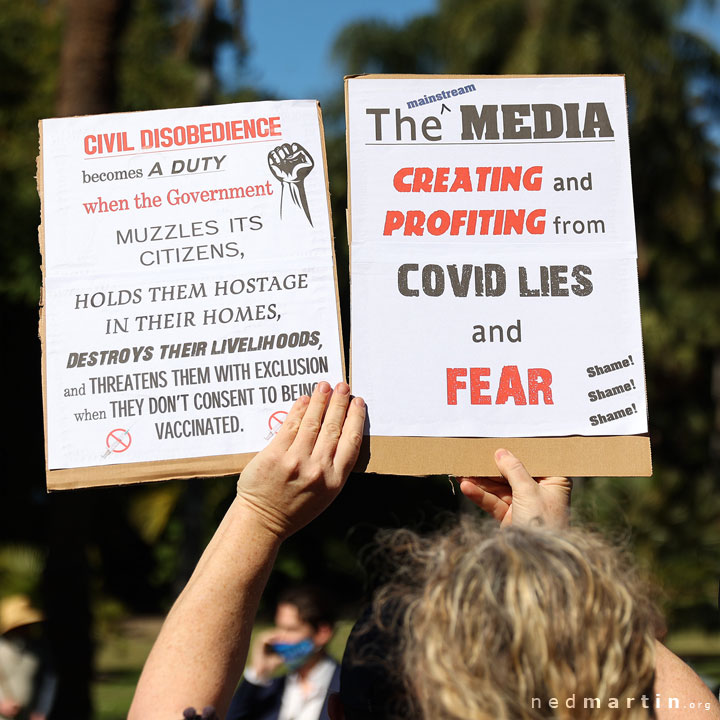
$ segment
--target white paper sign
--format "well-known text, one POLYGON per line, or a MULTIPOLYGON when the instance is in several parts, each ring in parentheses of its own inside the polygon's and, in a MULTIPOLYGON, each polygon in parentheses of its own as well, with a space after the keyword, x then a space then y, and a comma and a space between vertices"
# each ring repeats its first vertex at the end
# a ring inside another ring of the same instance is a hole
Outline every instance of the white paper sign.
POLYGON ((410 78, 368 77, 347 80, 352 276, 352 389, 367 399, 370 431, 373 435, 499 437, 638 434, 648 431, 624 82, 621 77, 422 77, 410 78))
POLYGON ((317 104, 313 101, 290 101, 42 120, 42 174, 45 264, 48 467, 57 469, 259 451, 276 432, 294 399, 310 392, 319 380, 341 381, 343 372, 323 147, 317 104))

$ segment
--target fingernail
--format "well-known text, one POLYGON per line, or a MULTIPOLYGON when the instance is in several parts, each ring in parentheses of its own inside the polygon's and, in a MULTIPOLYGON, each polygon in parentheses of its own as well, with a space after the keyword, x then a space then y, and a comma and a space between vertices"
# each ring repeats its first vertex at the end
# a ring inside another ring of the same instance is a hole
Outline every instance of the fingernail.
POLYGON ((364 408, 365 404, 364 400, 360 397, 355 397, 353 401, 353 402, 356 406, 360 408, 364 408))
POLYGON ((504 449, 500 448, 502 449, 498 449, 495 453, 495 460, 499 460, 506 456, 512 456, 510 452, 508 450, 504 449))
POLYGON ((331 391, 331 387, 328 382, 324 381, 323 381, 318 384, 317 388, 319 392, 325 394, 331 391))
POLYGON ((339 382, 341 383, 338 383, 335 389, 336 392, 341 395, 345 395, 349 394, 350 390, 349 386, 348 384, 344 382, 339 382))

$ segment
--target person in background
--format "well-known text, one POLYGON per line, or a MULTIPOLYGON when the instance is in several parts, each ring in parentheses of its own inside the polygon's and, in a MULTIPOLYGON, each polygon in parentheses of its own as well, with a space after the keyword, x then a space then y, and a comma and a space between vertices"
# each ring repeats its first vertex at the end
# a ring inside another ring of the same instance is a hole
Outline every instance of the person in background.
POLYGON ((21 595, 13 595, 0 600, 0 679, 0 719, 5 720, 45 720, 51 709, 54 699, 57 681, 42 636, 44 618, 41 612, 33 607, 28 597, 21 595))
POLYGON ((326 646, 333 635, 335 618, 333 604, 326 592, 317 586, 305 585, 288 589, 279 596, 275 617, 275 627, 259 634, 254 640, 250 665, 245 669, 244 678, 234 696, 226 720, 329 720, 327 713, 327 694, 339 691, 340 666, 326 653, 326 646), (277 672, 284 667, 287 673, 276 677, 277 672))

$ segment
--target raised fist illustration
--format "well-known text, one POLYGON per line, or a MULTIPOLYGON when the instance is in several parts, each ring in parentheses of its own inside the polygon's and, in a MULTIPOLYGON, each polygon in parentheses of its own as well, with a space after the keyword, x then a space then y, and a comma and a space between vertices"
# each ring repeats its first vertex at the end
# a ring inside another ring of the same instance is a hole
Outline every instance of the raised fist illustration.
POLYGON ((268 165, 275 178, 281 182, 281 203, 280 214, 282 219, 286 187, 294 205, 302 209, 308 221, 312 224, 304 184, 305 179, 314 167, 314 161, 305 148, 297 143, 285 143, 271 150, 268 156, 268 165))

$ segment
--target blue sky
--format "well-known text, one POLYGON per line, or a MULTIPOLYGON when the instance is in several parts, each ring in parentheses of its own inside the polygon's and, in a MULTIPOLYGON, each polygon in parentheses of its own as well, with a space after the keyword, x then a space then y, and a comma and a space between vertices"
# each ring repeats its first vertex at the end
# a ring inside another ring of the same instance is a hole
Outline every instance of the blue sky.
MULTIPOLYGON (((250 47, 250 54, 242 76, 238 78, 241 84, 251 85, 268 90, 279 98, 322 98, 342 87, 343 70, 331 57, 332 43, 342 27, 353 20, 373 18, 380 18, 393 22, 402 22, 413 16, 432 11, 436 4, 435 0, 304 0, 245 0, 245 31, 250 47)), ((715 8, 707 8, 709 3, 699 0, 685 18, 686 24, 709 38, 720 48, 720 5, 713 3, 715 8)))
POLYGON ((402 22, 411 17, 431 11, 435 6, 435 0, 304 0, 245 0, 245 31, 250 47, 250 55, 240 83, 263 88, 283 99, 304 98, 321 98, 342 88, 343 69, 332 61, 331 50, 334 39, 346 24, 359 19, 380 18, 394 22, 402 22))

